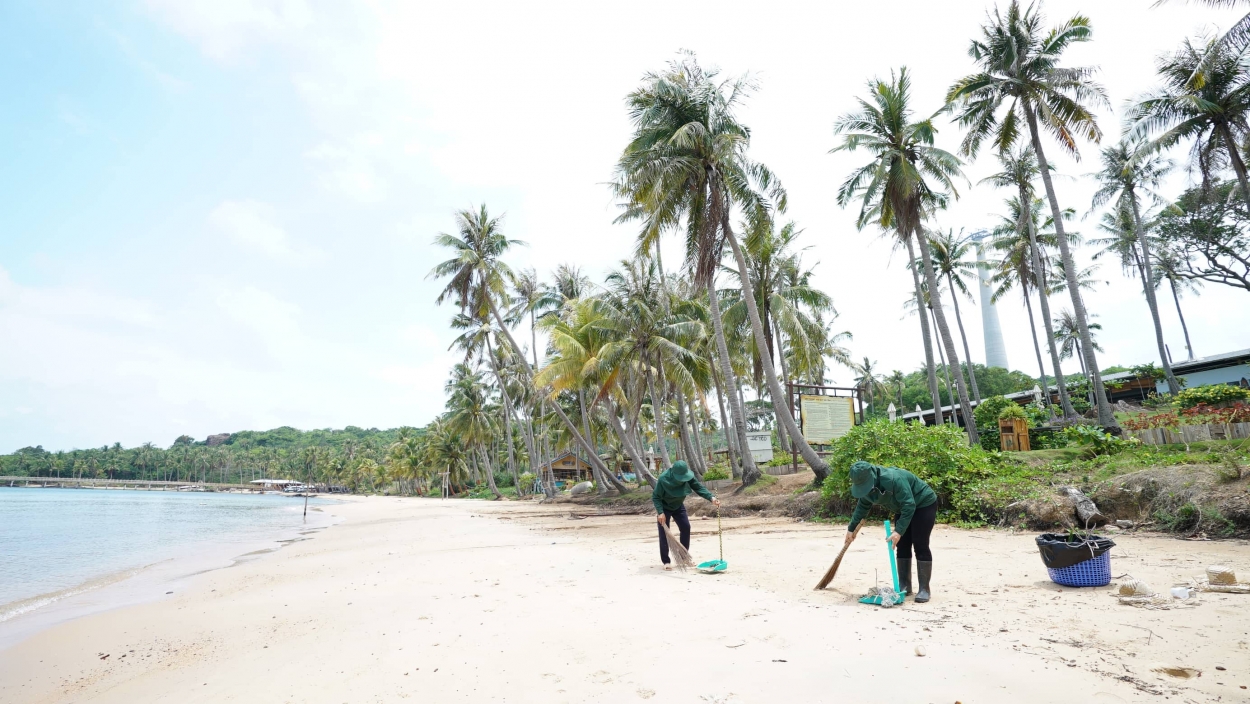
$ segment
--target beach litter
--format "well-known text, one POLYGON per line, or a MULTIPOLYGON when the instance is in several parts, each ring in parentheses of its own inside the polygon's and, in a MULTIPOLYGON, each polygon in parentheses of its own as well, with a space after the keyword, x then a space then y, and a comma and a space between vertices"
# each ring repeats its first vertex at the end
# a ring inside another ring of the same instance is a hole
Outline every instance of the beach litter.
POLYGON ((887 519, 884 524, 886 536, 886 544, 892 576, 892 586, 880 587, 875 587, 865 596, 859 599, 859 603, 877 605, 887 608, 902 604, 905 598, 899 583, 897 564, 894 547, 889 538, 891 531, 891 522, 887 519))
POLYGON ((1198 591, 1238 594, 1250 594, 1250 582, 1239 581, 1235 572, 1232 568, 1222 565, 1209 565, 1206 570, 1206 574, 1204 579, 1195 580, 1194 588, 1198 591))
POLYGON ((1189 589, 1184 587, 1171 589, 1169 593, 1162 594, 1156 592, 1147 584, 1143 581, 1127 576, 1110 595, 1116 597, 1120 604, 1133 606, 1150 610, 1166 610, 1196 606, 1200 602, 1191 594, 1189 589))

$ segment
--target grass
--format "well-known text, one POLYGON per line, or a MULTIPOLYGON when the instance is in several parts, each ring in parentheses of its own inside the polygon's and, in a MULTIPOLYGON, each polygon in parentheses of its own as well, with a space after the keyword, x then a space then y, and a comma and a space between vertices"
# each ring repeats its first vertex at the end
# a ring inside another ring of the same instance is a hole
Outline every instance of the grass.
POLYGON ((748 496, 756 495, 761 493, 767 488, 775 484, 779 481, 777 477, 763 472, 756 483, 742 490, 742 494, 748 496))

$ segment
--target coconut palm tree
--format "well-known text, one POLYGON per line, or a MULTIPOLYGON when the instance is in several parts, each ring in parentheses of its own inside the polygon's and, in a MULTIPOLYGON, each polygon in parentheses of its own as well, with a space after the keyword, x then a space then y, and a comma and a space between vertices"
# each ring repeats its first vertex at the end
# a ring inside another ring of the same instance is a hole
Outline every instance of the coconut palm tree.
POLYGON ((1158 282, 1164 279, 1168 281, 1176 309, 1183 330, 1189 360, 1194 360, 1194 352, 1187 326, 1180 303, 1180 291, 1185 290, 1197 294, 1200 281, 1183 277, 1180 272, 1180 260, 1183 255, 1178 253, 1169 247, 1160 247, 1155 250, 1155 262, 1158 268, 1158 276, 1154 279, 1158 282))
MULTIPOLYGON (((429 276, 448 279, 448 283, 437 299, 438 304, 448 299, 454 301, 461 311, 478 318, 492 318, 507 340, 531 385, 534 373, 499 310, 499 303, 506 295, 506 287, 512 277, 511 269, 501 259, 510 247, 523 243, 503 236, 500 218, 491 217, 483 204, 478 210, 463 210, 456 213, 458 235, 442 233, 435 238, 435 244, 452 250, 454 257, 435 266, 429 276)), ((587 455, 587 461, 605 475, 608 471, 599 458, 594 446, 578 429, 558 403, 551 405, 568 433, 587 455)))
MULTIPOLYGON (((833 312, 832 298, 811 284, 811 271, 803 269, 799 255, 791 249, 801 231, 792 221, 778 230, 771 219, 748 225, 744 245, 746 249, 750 283, 763 325, 765 340, 764 346, 756 345, 752 336, 749 316, 740 281, 738 286, 721 292, 725 302, 722 318, 730 328, 743 330, 747 349, 752 352, 754 378, 757 389, 763 386, 762 364, 757 349, 766 348, 771 358, 780 364, 782 375, 788 383, 791 379, 786 351, 786 340, 797 346, 809 345, 814 332, 816 316, 833 312)), ((777 420, 778 438, 782 447, 790 447, 780 414, 789 412, 787 398, 773 398, 773 405, 777 420)), ((736 268, 723 267, 728 276, 735 280, 740 277, 736 268)))
MULTIPOLYGON (((1051 323, 1048 286, 1043 285, 1048 269, 1043 243, 1039 241, 1040 202, 1035 198, 1034 183, 1040 173, 1036 155, 1028 145, 1022 145, 1013 150, 998 152, 996 156, 1003 170, 985 178, 981 182, 1015 190, 1014 208, 1009 204, 1017 219, 998 231, 998 239, 1006 238, 1000 251, 1014 251, 1014 256, 1023 257, 1026 262, 1016 262, 1015 273, 1033 277, 1031 282, 1025 282, 1022 291, 1032 322, 1032 310, 1027 290, 1030 283, 1038 295, 1040 310, 1046 332, 1045 337, 1060 399, 1060 407, 1065 419, 1077 419, 1077 414, 1071 403, 1065 379, 1061 369, 1061 359, 1056 348, 1051 323), (1019 206, 1022 202, 1031 204, 1027 210, 1019 206)), ((1030 326, 1042 371, 1040 385, 1043 389, 1048 388, 1035 329, 1031 321, 1030 326)), ((1071 209, 1064 211, 1064 218, 1070 217, 1071 209)))
MULTIPOLYGON (((1074 316, 1064 308, 1054 322, 1054 336, 1060 344, 1061 356, 1065 359, 1075 357, 1079 360, 1081 359, 1080 348, 1082 341, 1074 316)), ((1089 327, 1093 330, 1101 330, 1101 325, 1097 323, 1091 323, 1089 327)), ((1082 363, 1082 374, 1088 377, 1088 371, 1082 363)), ((1095 339, 1093 343, 1099 351, 1103 351, 1095 339)))
MULTIPOLYGON (((643 85, 627 98, 636 132, 618 162, 615 192, 626 201, 621 221, 642 220, 639 251, 649 251, 663 231, 685 229, 687 266, 697 287, 707 290, 718 360, 724 380, 733 378, 723 324, 713 281, 727 243, 738 269, 747 310, 769 392, 773 399, 785 397, 765 344, 763 323, 750 284, 749 268, 741 245, 730 224, 731 213, 736 206, 752 224, 770 218, 773 209, 785 210, 786 193, 769 169, 747 157, 751 131, 736 118, 735 110, 753 86, 747 78, 720 82, 715 71, 705 71, 688 52, 665 73, 645 75, 643 85)), ((828 466, 804 440, 792 415, 782 412, 779 419, 820 482, 828 475, 828 466)), ((747 447, 745 413, 739 400, 731 402, 740 447, 747 447)), ((760 472, 747 452, 742 453, 744 485, 757 481, 760 472)))
POLYGON ((1180 387, 1172 371, 1164 340, 1155 289, 1153 258, 1150 251, 1150 240, 1143 227, 1140 199, 1145 196, 1161 202, 1156 190, 1171 167, 1171 163, 1156 152, 1147 151, 1141 139, 1128 138, 1101 150, 1102 169, 1094 175, 1100 185, 1093 197, 1092 205, 1095 209, 1113 201, 1117 211, 1128 214, 1136 246, 1141 249, 1141 264, 1139 271, 1143 279, 1143 288, 1154 328, 1157 347, 1171 394, 1179 393, 1180 387))
POLYGON ((1209 184, 1220 169, 1230 167, 1236 175, 1243 199, 1250 205, 1250 180, 1241 150, 1250 136, 1250 74, 1244 68, 1244 48, 1237 49, 1216 40, 1186 40, 1175 54, 1161 58, 1157 70, 1163 84, 1131 106, 1126 117, 1131 135, 1135 137, 1153 136, 1148 148, 1158 151, 1179 143, 1192 141, 1191 157, 1203 176, 1204 185, 1209 184), (1205 78, 1196 85, 1190 78, 1200 72, 1205 78), (1199 71, 1205 61, 1206 69, 1199 71))
MULTIPOLYGON (((981 70, 954 83, 946 98, 955 110, 958 122, 968 130, 960 152, 974 157, 985 140, 989 138, 1000 153, 1008 151, 1028 133, 1057 232, 1060 255, 1066 271, 1075 277, 1076 269, 1063 222, 1063 216, 1041 140, 1043 129, 1053 136, 1063 150, 1078 159, 1077 137, 1099 142, 1102 135, 1091 107, 1108 104, 1104 89, 1092 79, 1096 69, 1088 67, 1067 67, 1060 65, 1065 50, 1072 45, 1089 41, 1093 33, 1088 18, 1077 14, 1048 33, 1043 30, 1044 19, 1037 4, 1022 10, 1019 0, 1011 0, 1005 14, 996 9, 981 30, 982 37, 971 42, 969 53, 981 70)), ((1088 315, 1076 279, 1069 282, 1068 290, 1078 325, 1084 339, 1083 352, 1090 370, 1100 425, 1110 428, 1118 427, 1107 397, 1088 336, 1088 315)))
POLYGON ((981 397, 958 302, 960 294, 969 299, 973 298, 964 277, 977 277, 977 267, 974 254, 971 260, 968 255, 972 254, 973 242, 969 237, 956 237, 953 230, 943 231, 939 230, 930 234, 929 238, 933 259, 938 274, 946 279, 952 300, 965 355, 966 367, 974 398, 979 405, 981 397))
MULTIPOLYGON (((1196 87, 1200 87, 1210 80, 1209 73, 1218 60, 1217 53, 1230 53, 1239 54, 1250 47, 1250 14, 1247 14, 1235 23, 1222 35, 1215 42, 1219 52, 1208 52, 1204 59, 1194 69, 1188 79, 1188 84, 1196 87)), ((1202 4, 1215 8, 1235 7, 1239 5, 1250 5, 1250 0, 1197 0, 1202 4)), ((1162 4, 1168 0, 1159 0, 1156 4, 1162 4)))
MULTIPOLYGON (((862 203, 857 225, 862 228, 871 222, 882 228, 895 230, 899 239, 909 245, 914 240, 920 252, 923 275, 929 291, 939 291, 928 239, 923 234, 922 221, 956 194, 953 179, 962 175, 959 160, 951 154, 934 146, 935 128, 931 119, 911 122, 910 75, 904 67, 888 81, 875 80, 869 83, 871 99, 859 99, 859 110, 839 118, 834 131, 843 136, 843 142, 833 151, 868 151, 872 157, 870 161, 853 172, 839 188, 838 201, 843 207, 855 199, 862 203)), ((933 301, 932 309, 937 324, 940 342, 951 365, 958 369, 960 361, 939 299, 933 301)), ((961 374, 955 376, 960 408, 971 443, 979 441, 966 385, 961 374)), ((916 278, 916 301, 924 300, 916 278)), ((935 405, 935 418, 940 418, 940 400, 935 405)), ((936 397, 936 378, 932 378, 931 389, 936 397)))
POLYGON ((864 356, 862 362, 852 363, 851 368, 855 375, 854 382, 868 398, 869 411, 870 415, 875 407, 875 400, 878 394, 888 394, 888 388, 876 371, 876 363, 864 356))

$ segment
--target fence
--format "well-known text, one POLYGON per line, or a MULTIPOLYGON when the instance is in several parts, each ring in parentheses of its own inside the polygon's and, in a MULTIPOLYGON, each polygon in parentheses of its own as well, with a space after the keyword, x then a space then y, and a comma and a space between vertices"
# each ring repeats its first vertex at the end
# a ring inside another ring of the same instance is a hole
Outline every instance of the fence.
POLYGON ((1250 423, 1234 423, 1230 424, 1212 424, 1179 426, 1175 428, 1161 428, 1129 431, 1130 435, 1147 445, 1181 444, 1203 441, 1250 438, 1250 423))

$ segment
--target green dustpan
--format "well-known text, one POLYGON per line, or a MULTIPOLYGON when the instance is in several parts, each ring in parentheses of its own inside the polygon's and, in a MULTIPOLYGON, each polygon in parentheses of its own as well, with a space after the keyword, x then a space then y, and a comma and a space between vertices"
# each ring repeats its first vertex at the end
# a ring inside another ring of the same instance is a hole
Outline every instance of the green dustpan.
MULTIPOLYGON (((906 597, 901 592, 897 568, 897 564, 895 552, 892 545, 889 540, 891 533, 891 525, 889 520, 886 520, 884 524, 887 540, 887 550, 891 567, 893 588, 895 595, 893 602, 896 605, 904 603, 906 597)), ((883 605, 883 597, 879 595, 868 595, 859 599, 859 603, 875 605, 883 605)))
POLYGON ((706 561, 697 565, 697 569, 705 573, 710 574, 720 573, 726 571, 728 567, 727 563, 723 558, 723 538, 721 530, 720 512, 718 506, 717 510, 718 530, 718 539, 720 543, 720 559, 714 560, 706 561))

